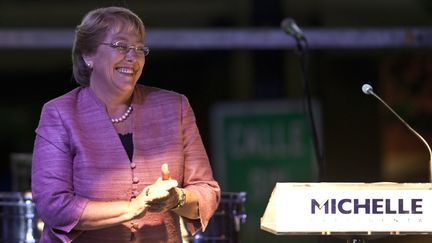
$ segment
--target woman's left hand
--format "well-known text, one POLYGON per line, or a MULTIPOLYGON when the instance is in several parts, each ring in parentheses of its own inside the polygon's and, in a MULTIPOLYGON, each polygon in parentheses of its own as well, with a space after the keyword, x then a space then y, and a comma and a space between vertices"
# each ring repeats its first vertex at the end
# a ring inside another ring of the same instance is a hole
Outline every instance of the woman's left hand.
POLYGON ((178 184, 176 180, 171 179, 167 164, 162 164, 161 171, 162 177, 158 178, 156 182, 145 189, 146 194, 148 198, 149 211, 154 212, 163 212, 167 211, 176 207, 179 201, 179 190, 177 187, 178 184))

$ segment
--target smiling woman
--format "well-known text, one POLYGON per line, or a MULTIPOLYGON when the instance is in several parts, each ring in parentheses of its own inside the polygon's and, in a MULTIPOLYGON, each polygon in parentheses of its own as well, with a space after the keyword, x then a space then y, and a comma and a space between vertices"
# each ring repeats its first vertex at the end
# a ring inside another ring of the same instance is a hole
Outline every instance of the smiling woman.
POLYGON ((205 229, 219 202, 220 190, 218 183, 214 180, 209 161, 199 133, 192 109, 185 95, 157 88, 138 84, 149 48, 144 46, 145 28, 139 17, 128 9, 116 7, 95 9, 88 13, 77 28, 73 50, 73 74, 80 86, 65 94, 46 103, 43 107, 36 133, 32 162, 32 191, 37 210, 45 224, 40 242, 69 242, 73 240, 79 242, 89 242, 94 240, 122 242, 181 242, 180 216, 192 234, 199 229, 205 229))

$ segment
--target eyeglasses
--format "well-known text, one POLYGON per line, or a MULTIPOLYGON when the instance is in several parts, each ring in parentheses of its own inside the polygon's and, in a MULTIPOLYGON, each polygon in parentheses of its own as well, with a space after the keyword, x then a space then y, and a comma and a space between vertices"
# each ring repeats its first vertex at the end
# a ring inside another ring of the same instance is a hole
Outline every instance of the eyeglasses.
POLYGON ((100 43, 101 45, 105 45, 109 46, 114 49, 118 51, 119 53, 126 54, 131 50, 134 50, 136 54, 142 56, 147 56, 149 53, 151 48, 143 46, 130 45, 124 42, 120 41, 115 41, 117 42, 109 43, 100 43))

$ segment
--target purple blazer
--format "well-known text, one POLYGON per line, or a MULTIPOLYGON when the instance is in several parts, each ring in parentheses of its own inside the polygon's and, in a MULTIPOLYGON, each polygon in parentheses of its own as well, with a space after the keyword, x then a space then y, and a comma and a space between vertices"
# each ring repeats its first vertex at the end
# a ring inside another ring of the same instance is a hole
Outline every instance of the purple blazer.
POLYGON ((133 234, 127 224, 99 230, 81 231, 73 230, 89 200, 101 201, 130 200, 132 195, 137 194, 146 186, 153 183, 161 174, 160 169, 163 162, 168 164, 172 178, 178 181, 179 185, 198 194, 200 220, 185 220, 187 228, 193 233, 200 228, 204 229, 218 206, 220 195, 219 185, 213 178, 211 167, 196 124, 195 117, 186 97, 178 93, 137 84, 133 96, 132 104, 134 109, 132 115, 129 119, 133 119, 133 134, 134 152, 131 164, 118 135, 111 122, 104 105, 94 94, 90 88, 79 87, 66 94, 48 102, 43 107, 39 124, 37 128, 32 161, 32 194, 37 210, 45 224, 40 242, 125 242, 130 242, 131 238, 139 242, 182 242, 178 215, 171 211, 163 213, 148 213, 140 220, 135 221, 141 228, 133 234))

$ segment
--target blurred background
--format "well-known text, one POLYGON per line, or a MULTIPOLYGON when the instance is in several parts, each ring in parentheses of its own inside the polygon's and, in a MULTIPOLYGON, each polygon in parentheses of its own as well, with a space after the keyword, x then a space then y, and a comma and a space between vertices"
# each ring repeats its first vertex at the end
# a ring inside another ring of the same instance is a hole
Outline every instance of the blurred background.
MULTIPOLYGON (((345 242, 337 237, 276 236, 259 229, 259 221, 276 182, 316 181, 347 182, 429 182, 428 152, 423 143, 375 99, 362 93, 361 88, 364 83, 370 83, 376 92, 428 141, 432 139, 432 54, 430 49, 432 45, 432 2, 427 0, 371 0, 353 1, 331 0, 185 0, 105 1, 1 0, 0 5, 0 78, 3 85, 0 106, 0 191, 29 191, 29 162, 41 107, 47 101, 77 87, 72 77, 71 54, 73 31, 85 13, 94 8, 112 5, 128 7, 142 18, 147 30, 146 45, 152 48, 139 83, 177 91, 188 97, 196 115, 199 128, 217 178, 226 192, 246 192, 246 201, 244 206, 239 194, 234 201, 248 216, 239 236, 242 242, 345 242), (302 29, 309 42, 308 57, 308 73, 321 146, 325 160, 325 171, 320 179, 303 102, 304 96, 302 76, 294 40, 279 28, 281 21, 288 17, 293 18, 302 29)), ((429 236, 393 236, 375 240, 372 242, 430 242, 429 236)))

